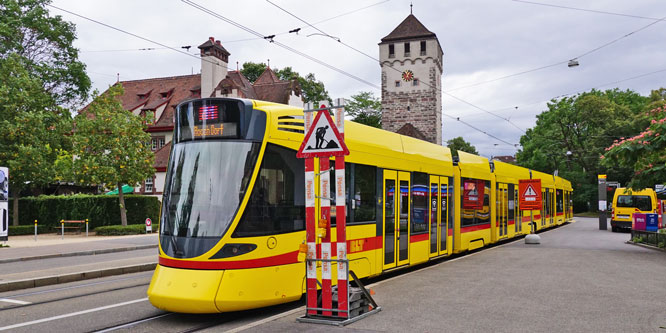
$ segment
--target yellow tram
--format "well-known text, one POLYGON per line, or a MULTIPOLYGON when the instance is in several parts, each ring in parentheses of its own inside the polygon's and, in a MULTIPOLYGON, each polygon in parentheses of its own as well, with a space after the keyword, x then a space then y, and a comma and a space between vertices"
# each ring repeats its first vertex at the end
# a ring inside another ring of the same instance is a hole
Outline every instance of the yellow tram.
MULTIPOLYGON (((154 306, 168 311, 191 313, 227 312, 262 307, 297 300, 305 292, 305 266, 298 261, 299 245, 305 241, 304 162, 295 156, 303 138, 303 110, 285 105, 253 100, 225 98, 205 98, 183 102, 177 108, 172 150, 167 173, 160 223, 159 262, 148 290, 148 298, 154 306)), ((469 250, 566 222, 571 219, 571 185, 565 179, 462 152, 455 162, 448 148, 348 121, 345 125, 345 142, 351 153, 346 159, 347 229, 348 257, 351 269, 360 277, 367 277, 469 250), (518 203, 518 179, 537 178, 542 180, 545 201, 541 211, 520 211, 518 203)), ((332 244, 336 241, 336 232, 331 230, 332 244)), ((332 212, 332 230, 335 226, 335 216, 332 212)))

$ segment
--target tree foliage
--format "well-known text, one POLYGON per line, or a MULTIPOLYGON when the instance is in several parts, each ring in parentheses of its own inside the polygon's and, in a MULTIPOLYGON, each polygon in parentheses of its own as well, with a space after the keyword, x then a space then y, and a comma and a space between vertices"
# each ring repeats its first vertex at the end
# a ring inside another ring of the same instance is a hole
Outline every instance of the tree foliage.
POLYGON ((85 65, 78 58, 78 50, 72 45, 75 38, 75 27, 72 23, 64 21, 61 16, 51 16, 46 8, 50 0, 3 0, 0 5, 0 58, 5 59, 11 54, 17 55, 21 58, 27 71, 32 75, 40 78, 43 89, 53 97, 57 105, 72 105, 85 99, 89 91, 91 83, 85 72, 85 65))
POLYGON ((13 224, 18 225, 18 203, 19 195, 23 190, 39 188, 53 181, 55 174, 52 166, 56 160, 59 150, 68 148, 67 138, 64 134, 69 131, 71 119, 67 111, 57 106, 54 96, 46 91, 41 80, 30 73, 25 66, 24 59, 16 54, 0 59, 0 119, 0 125, 2 129, 0 137, 0 165, 9 167, 9 174, 10 189, 14 200, 13 209, 13 224))
POLYGON ((629 169, 633 172, 628 186, 635 190, 652 187, 656 184, 663 184, 666 179, 666 105, 664 89, 651 92, 651 106, 661 104, 644 114, 650 121, 649 125, 642 131, 636 135, 629 137, 621 137, 615 140, 610 146, 605 149, 605 155, 601 155, 601 164, 609 168, 618 165, 629 169))
POLYGON ((597 174, 608 174, 608 179, 625 183, 629 180, 631 172, 628 168, 620 165, 601 166, 599 156, 615 139, 635 133, 645 126, 647 119, 642 115, 649 102, 648 98, 629 90, 623 91, 614 89, 604 91, 593 90, 576 96, 555 99, 548 103, 548 109, 537 116, 536 127, 527 130, 520 140, 523 149, 517 153, 518 164, 536 170, 548 173, 558 171, 559 175, 571 181, 574 188, 574 205, 577 210, 595 209, 596 205, 591 204, 597 199, 597 174))
MULTIPOLYGON (((73 156, 62 155, 58 162, 63 166, 60 170, 66 170, 67 163, 71 163, 72 178, 80 184, 93 184, 102 185, 108 189, 117 188, 122 189, 122 185, 127 184, 134 186, 153 175, 155 171, 153 167, 154 155, 148 146, 150 135, 144 131, 145 127, 144 120, 124 109, 118 98, 123 94, 122 85, 116 84, 108 89, 104 94, 95 97, 92 103, 75 118, 75 129, 72 136, 73 156)), ((122 225, 127 225, 127 222, 122 191, 119 192, 122 225)))
POLYGON ((265 70, 267 66, 264 62, 259 63, 249 62, 244 62, 240 71, 251 83, 254 83, 265 70))
POLYGON ((381 128, 381 117, 382 113, 381 100, 374 96, 373 92, 360 92, 357 94, 351 96, 349 100, 346 101, 345 110, 347 115, 352 117, 353 121, 377 128, 381 128))
POLYGON ((447 145, 451 150, 453 156, 458 156, 458 151, 462 151, 473 154, 477 154, 478 156, 478 153, 475 147, 470 143, 466 141, 461 137, 459 137, 461 136, 457 137, 447 141, 447 145))

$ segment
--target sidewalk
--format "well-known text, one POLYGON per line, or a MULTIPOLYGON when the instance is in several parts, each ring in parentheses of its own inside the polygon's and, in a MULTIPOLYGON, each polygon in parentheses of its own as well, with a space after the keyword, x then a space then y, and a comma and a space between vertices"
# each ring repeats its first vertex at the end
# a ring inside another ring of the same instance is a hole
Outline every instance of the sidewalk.
POLYGON ((52 234, 38 235, 36 242, 34 235, 22 236, 10 236, 8 241, 0 243, 10 246, 0 248, 0 269, 3 273, 0 277, 0 292, 101 277, 106 276, 153 270, 156 264, 157 258, 156 248, 158 241, 158 234, 119 236, 95 236, 91 232, 88 237, 84 233, 76 235, 65 234, 63 240, 60 235, 52 234))

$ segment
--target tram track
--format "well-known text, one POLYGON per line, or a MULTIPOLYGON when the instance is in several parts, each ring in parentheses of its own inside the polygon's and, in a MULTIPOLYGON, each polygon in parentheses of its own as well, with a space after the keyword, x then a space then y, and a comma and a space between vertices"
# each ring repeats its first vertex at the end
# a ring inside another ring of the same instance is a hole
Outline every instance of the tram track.
MULTIPOLYGON (((148 286, 150 283, 141 283, 141 284, 129 286, 113 288, 111 289, 93 292, 85 293, 83 294, 57 298, 55 299, 36 302, 31 302, 28 304, 23 304, 2 308, 0 308, 0 312, 11 310, 13 310, 51 303, 91 296, 104 294, 107 293, 130 289, 140 287, 148 286)), ((10 299, 16 298, 19 296, 11 296, 10 299)))

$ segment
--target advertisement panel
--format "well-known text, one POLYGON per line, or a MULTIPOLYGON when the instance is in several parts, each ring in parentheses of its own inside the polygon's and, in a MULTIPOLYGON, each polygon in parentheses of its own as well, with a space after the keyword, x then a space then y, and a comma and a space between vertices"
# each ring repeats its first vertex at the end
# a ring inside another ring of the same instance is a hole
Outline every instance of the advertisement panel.
POLYGON ((483 209, 484 193, 485 186, 483 180, 473 179, 465 179, 463 182, 463 199, 462 203, 463 209, 483 209))
POLYGON ((9 193, 8 188, 9 184, 8 175, 8 167, 0 167, 0 241, 6 241, 8 238, 9 216, 8 205, 9 193))

